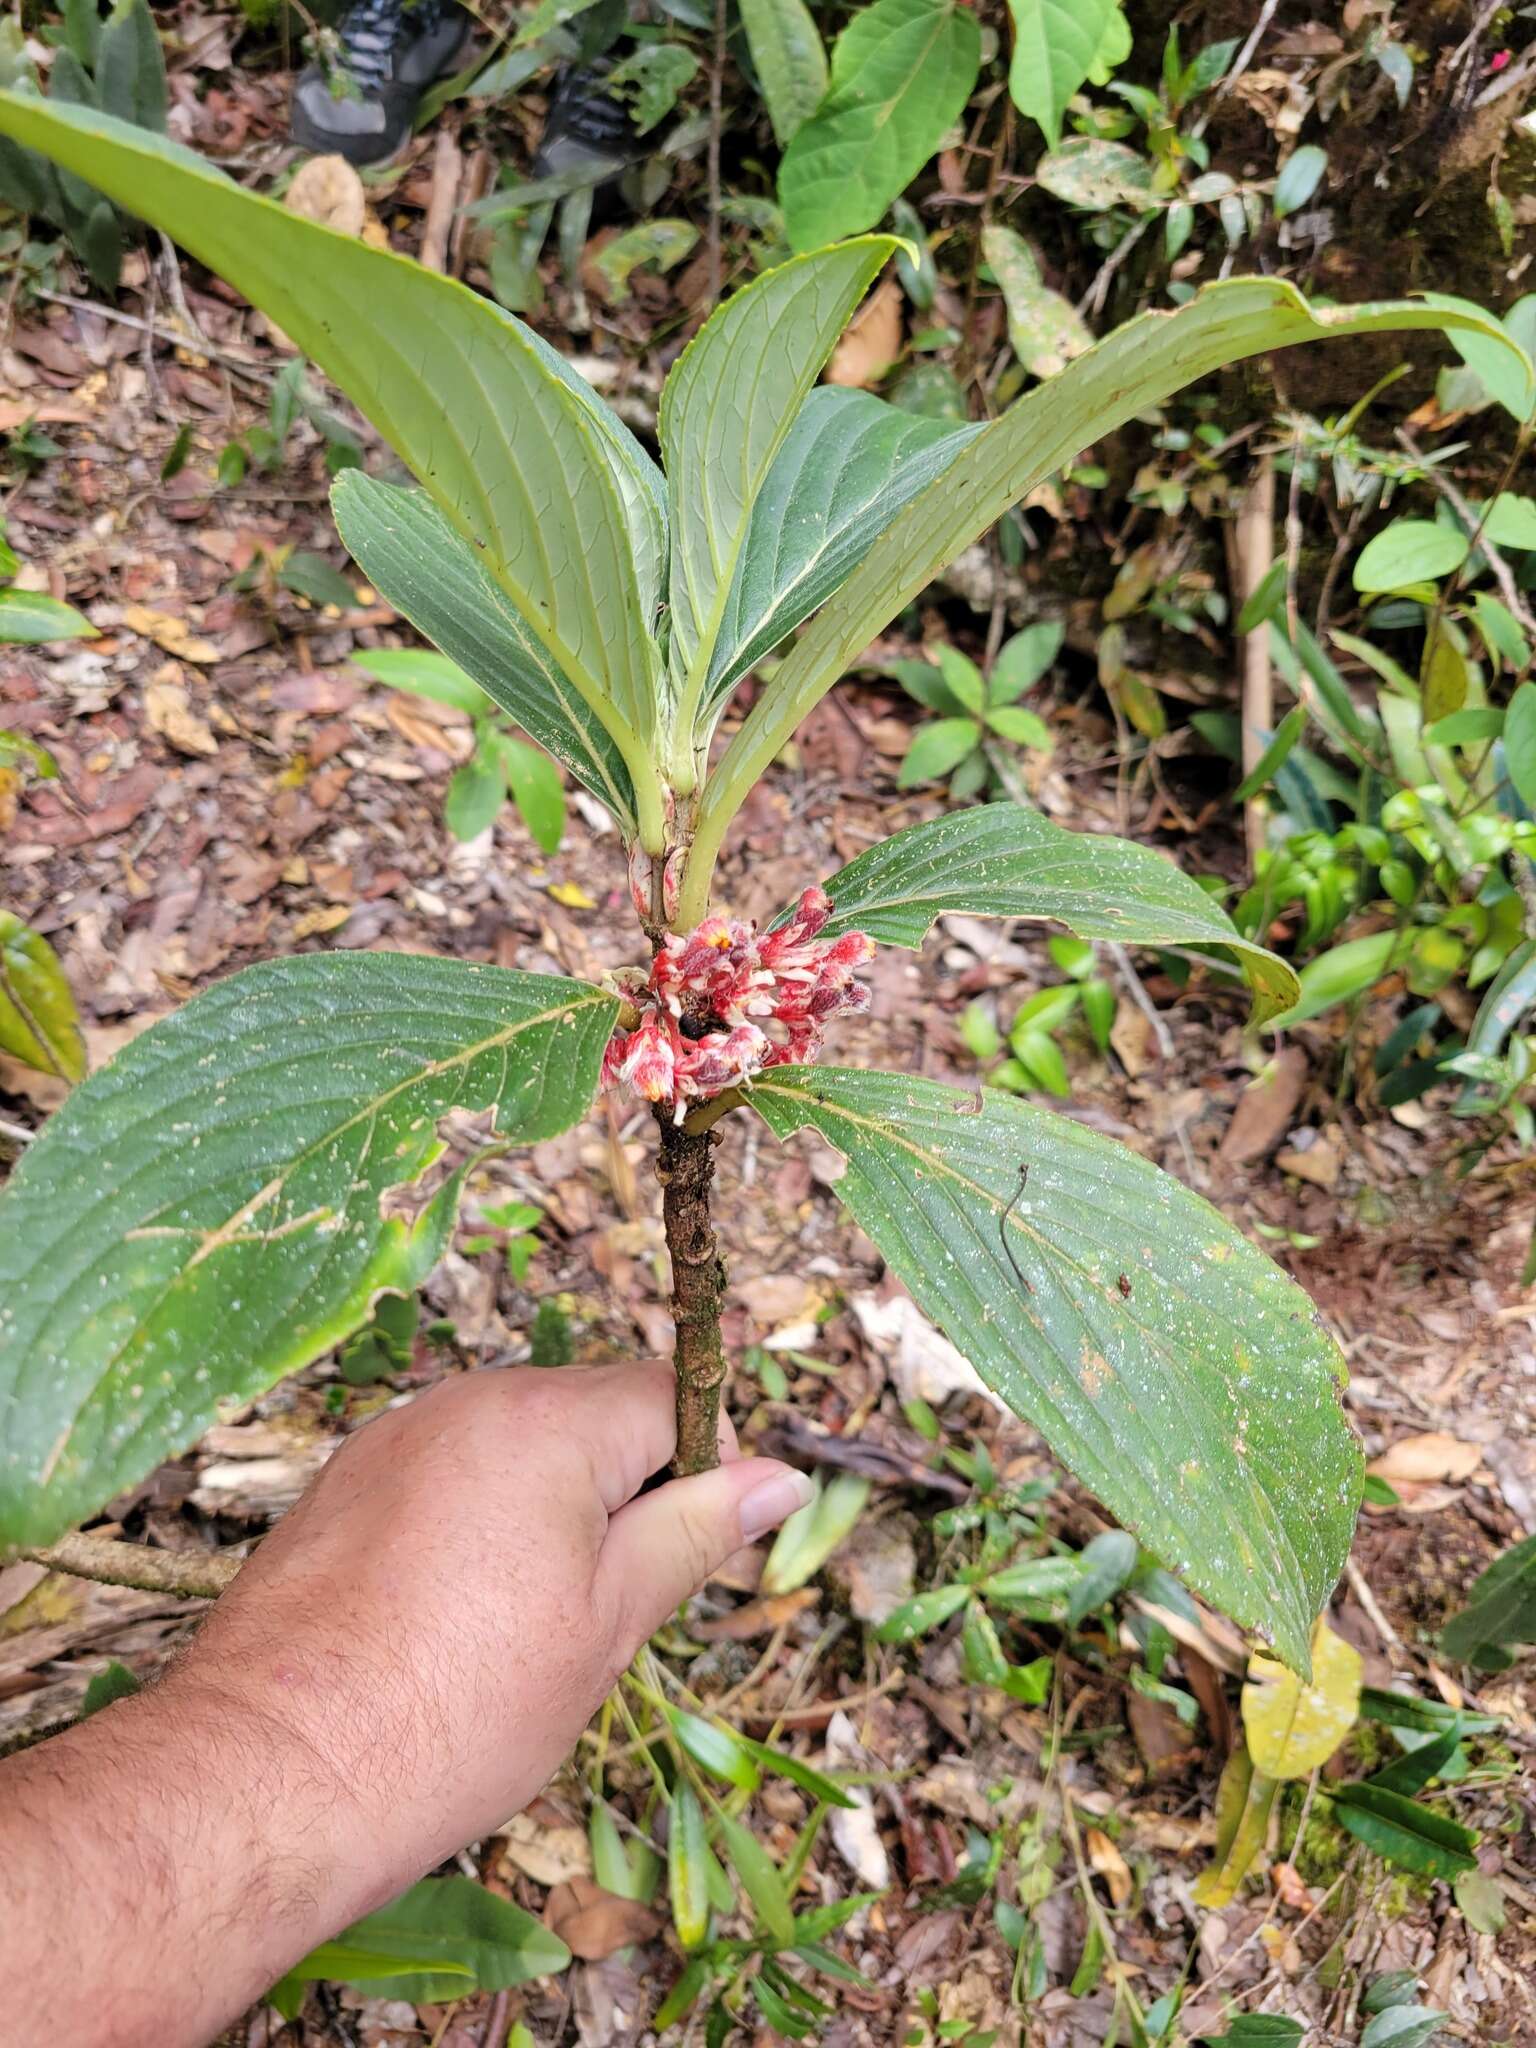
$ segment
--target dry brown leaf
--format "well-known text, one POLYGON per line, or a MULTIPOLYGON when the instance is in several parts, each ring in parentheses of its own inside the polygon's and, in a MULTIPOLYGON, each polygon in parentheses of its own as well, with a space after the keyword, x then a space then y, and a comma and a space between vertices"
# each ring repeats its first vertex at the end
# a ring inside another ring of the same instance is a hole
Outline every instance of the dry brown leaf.
POLYGON ((1294 1045, 1277 1054, 1240 1096, 1217 1153, 1225 1165, 1242 1165, 1261 1158, 1277 1144, 1284 1135, 1301 1098, 1310 1066, 1304 1049, 1294 1045))
POLYGON ((308 219, 354 237, 362 233, 366 217, 366 203, 363 185, 356 169, 338 154, 312 158, 303 164, 293 179, 283 201, 288 210, 308 219))
POLYGON ((706 1621, 690 1621, 690 1633, 702 1641, 747 1641, 769 1634, 818 1601, 821 1595, 817 1589, 806 1587, 784 1594, 752 1601, 725 1615, 706 1621))
POLYGON ((868 387, 887 371, 900 355, 902 336, 902 295, 895 279, 886 279, 867 300, 836 347, 826 371, 826 382, 845 387, 868 387))
POLYGON ((1390 1483, 1425 1484, 1439 1482, 1459 1483, 1469 1478, 1482 1462, 1485 1447, 1439 1432, 1428 1432, 1401 1439, 1369 1464, 1368 1471, 1390 1483))
POLYGON ((165 737, 173 747, 186 754, 208 756, 216 754, 218 744, 208 723, 193 710, 187 689, 175 676, 174 668, 168 664, 144 689, 144 711, 149 728, 165 737))
POLYGON ((1296 1868, 1290 1863, 1282 1861, 1272 1865, 1271 1874, 1278 1895, 1282 1903, 1296 1910, 1308 1911, 1313 1901, 1308 1888, 1296 1868))
POLYGON ((312 909, 302 914, 295 922, 293 929, 293 938, 298 940, 336 930, 348 920, 352 913, 352 906, 344 904, 332 904, 312 909))
POLYGON ((180 659, 200 664, 212 663, 220 658, 219 650, 208 640, 195 636, 187 619, 131 603, 124 609, 122 622, 125 627, 180 659))
POLYGON ((1119 1850, 1107 1834, 1096 1828, 1089 1828, 1084 1835, 1090 1867, 1106 1881, 1113 1903, 1117 1908, 1127 1906, 1134 1892, 1132 1876, 1119 1850))
POLYGON ((528 1812, 514 1816, 499 1832, 505 1841, 501 1860, 541 1885, 553 1886, 592 1875, 592 1854, 585 1829, 574 1825, 541 1826, 528 1812))
POLYGON ((630 1945, 650 1940, 662 1927, 662 1916, 639 1902, 609 1892, 587 1876, 579 1876, 556 1885, 551 1892, 544 1911, 544 1922, 579 1958, 590 1961, 601 1960, 630 1945))

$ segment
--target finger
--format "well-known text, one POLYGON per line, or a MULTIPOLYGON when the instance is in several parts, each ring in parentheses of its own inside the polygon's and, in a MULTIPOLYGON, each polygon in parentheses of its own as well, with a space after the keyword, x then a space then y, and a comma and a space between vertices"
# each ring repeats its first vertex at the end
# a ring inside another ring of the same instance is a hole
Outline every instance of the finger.
POLYGON ((794 1469, 769 1459, 739 1458, 708 1472, 675 1480, 632 1501, 612 1517, 599 1559, 598 1587, 636 1647, 737 1550, 771 1530, 812 1498, 812 1482, 794 1469))
POLYGON ((671 1364, 665 1361, 651 1360, 540 1372, 540 1393, 560 1406, 559 1427, 584 1451, 605 1509, 612 1514, 634 1498, 649 1477, 669 1464, 676 1447, 676 1380, 671 1364))

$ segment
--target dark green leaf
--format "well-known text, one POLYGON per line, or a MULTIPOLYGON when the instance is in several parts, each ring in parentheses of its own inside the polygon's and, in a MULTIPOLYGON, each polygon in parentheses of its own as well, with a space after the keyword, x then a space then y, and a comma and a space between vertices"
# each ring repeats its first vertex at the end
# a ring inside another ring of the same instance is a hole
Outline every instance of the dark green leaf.
MULTIPOLYGON (((356 469, 337 478, 330 495, 339 533, 365 575, 400 613, 437 645, 465 675, 565 766, 629 830, 633 830, 636 802, 629 770, 613 739, 507 599, 424 493, 385 485, 356 469)), ((372 650, 361 664, 397 686, 409 687, 384 665, 393 658, 372 650)))
MULTIPOLYGON (((1506 769, 1514 788, 1528 808, 1536 809, 1536 683, 1525 681, 1515 691, 1506 710, 1503 734, 1506 769)), ((4 637, 4 625, 0 623, 0 638, 4 637)))
POLYGON ((0 1198, 0 1404, 10 1415, 0 1507, 0 1548, 45 1543, 203 1433, 225 1400, 247 1401, 361 1327, 379 1290, 413 1291, 444 1251, 468 1160, 413 1215, 410 1191, 444 1151, 436 1122, 451 1109, 495 1110, 499 1142, 530 1143, 568 1128, 588 1107, 618 1007, 615 997, 580 983, 428 957, 357 953, 292 957, 239 972, 149 1029, 77 1089, 27 1153, 0 1198))
POLYGON ((1067 831, 1017 804, 994 804, 937 819, 886 839, 833 876, 825 885, 835 907, 829 932, 863 929, 879 942, 917 947, 938 916, 948 913, 1059 921, 1083 938, 1136 944, 1210 947, 1235 956, 1254 989, 1258 1015, 1264 1019, 1294 1002, 1297 984, 1291 969, 1273 954, 1240 938, 1224 912, 1207 893, 1158 852, 1105 836, 1067 831))
POLYGON ((1241 1624, 1270 1632, 1287 1663, 1307 1670, 1312 1622, 1342 1568, 1358 1502, 1362 1458, 1338 1407, 1342 1361, 1306 1296, 1208 1205, 1140 1157, 1069 1120, 989 1093, 982 1100, 906 1075, 783 1067, 760 1076, 751 1101, 780 1138, 810 1124, 850 1161, 838 1194, 917 1299, 982 1374, 1141 1542, 1241 1624))
POLYGON ((1428 1877, 1450 1878, 1477 1865, 1473 1852, 1478 1837, 1473 1832, 1399 1794, 1367 1784, 1345 1784, 1334 1789, 1334 1811, 1337 1821, 1374 1853, 1397 1866, 1428 1877))
POLYGON ((1275 217, 1280 220, 1297 211, 1311 199, 1327 166, 1327 152, 1319 146, 1310 144, 1294 149, 1281 169, 1275 183, 1273 202, 1275 217))
POLYGON ((1414 2005, 1399 2004, 1389 2007, 1369 2020, 1360 2038, 1360 2048, 1421 2048, 1438 2035, 1446 2023, 1445 2013, 1414 2005))
POLYGON ((945 1623, 967 1604, 971 1596, 971 1587, 954 1584, 937 1587, 900 1604, 879 1624, 874 1633, 878 1641, 890 1643, 907 1643, 945 1623))
POLYGON ((817 1800, 835 1807, 851 1809, 858 1803, 843 1786, 787 1752, 738 1734, 736 1740, 765 1770, 790 1779, 817 1800))
POLYGON ((814 17, 804 0, 740 0, 741 20, 779 149, 786 149, 798 130, 813 114, 827 91, 829 76, 827 58, 814 17))
POLYGON ((806 399, 758 494, 719 629, 708 684, 706 707, 718 706, 735 683, 835 591, 898 511, 948 465, 957 448, 981 429, 913 416, 865 392, 822 386, 806 399))
POLYGON ((1441 1650, 1449 1657, 1474 1662, 1486 1647, 1505 1648, 1536 1642, 1536 1534, 1507 1549, 1475 1582, 1466 1605, 1445 1624, 1440 1637, 1441 1650))
POLYGON ((1224 2034, 1199 2037, 1211 2044, 1212 2048, 1257 2048, 1291 2048, 1303 2038, 1308 2029, 1302 2022, 1285 2015, 1259 2013, 1234 2016, 1224 2034))
POLYGON ((685 1711, 668 1707, 668 1717, 682 1747, 695 1761, 716 1777, 745 1791, 755 1791, 760 1781, 760 1772, 751 1754, 732 1732, 685 1711))
POLYGON ((109 1661, 104 1670, 95 1674, 89 1682, 81 1705, 80 1716, 82 1720, 121 1699, 128 1698, 142 1690, 142 1681, 122 1663, 114 1659, 109 1661))
POLYGON ((781 1947, 792 1947, 795 1940, 794 1919, 781 1872, 748 1827, 722 1808, 716 1808, 716 1820, 720 1830, 723 1850, 755 1909, 759 1922, 781 1947))
POLYGON ((160 132, 165 130, 168 90, 157 25, 145 0, 117 0, 100 33, 94 73, 103 112, 145 129, 160 132))
POLYGON ((286 589, 321 607, 330 606, 342 611, 354 608, 357 602, 356 592, 346 578, 321 556, 313 552, 300 550, 291 554, 284 560, 278 573, 278 582, 286 589))
POLYGON ((1286 716, 1270 738, 1253 770, 1233 793, 1232 802, 1245 803, 1258 794, 1275 775, 1300 739, 1308 720, 1305 705, 1296 705, 1286 716))
POLYGON ((1135 1569, 1138 1559, 1138 1546, 1135 1538, 1124 1531, 1110 1529, 1093 1538, 1080 1554, 1080 1578, 1070 1593, 1068 1603, 1068 1622, 1075 1626, 1122 1591, 1135 1569))
POLYGON ((572 1959, 565 1944, 530 1914, 464 1876, 422 1880, 389 1906, 356 1922, 333 1941, 313 1951, 288 1973, 289 1980, 367 1982, 371 1995, 421 2003, 456 1999, 472 1992, 494 1991, 564 1970, 572 1959))
POLYGON ((975 85, 980 61, 980 34, 974 14, 954 0, 873 0, 857 11, 834 45, 828 93, 812 117, 798 129, 779 167, 778 190, 792 247, 802 251, 871 227, 922 168, 962 112, 975 85))
POLYGON ((1441 1773, 1459 1747, 1461 1731, 1458 1719, 1448 1730, 1405 1752, 1366 1781, 1367 1785, 1411 1797, 1441 1773))

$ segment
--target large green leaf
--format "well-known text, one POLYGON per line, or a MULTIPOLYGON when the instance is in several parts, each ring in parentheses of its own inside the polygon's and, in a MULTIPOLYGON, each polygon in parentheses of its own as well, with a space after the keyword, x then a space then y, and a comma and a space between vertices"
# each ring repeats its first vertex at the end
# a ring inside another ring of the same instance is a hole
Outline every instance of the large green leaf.
POLYGON ((1472 1589, 1466 1606, 1451 1617, 1441 1632, 1440 1645, 1445 1655, 1491 1669, 1503 1668, 1510 1660, 1510 1647, 1536 1642, 1536 1534, 1511 1547, 1481 1574, 1472 1589))
POLYGON ((828 65, 820 33, 805 0, 740 0, 741 19, 776 140, 782 150, 816 109, 828 88, 828 65))
POLYGON ((957 0, 874 0, 857 11, 833 47, 829 93, 810 120, 798 129, 779 167, 778 190, 791 245, 804 250, 874 225, 927 162, 964 109, 977 80, 981 39, 975 16, 957 0))
POLYGON ((358 953, 293 957, 240 972, 138 1037, 73 1093, 25 1156, 0 1201, 0 1549, 46 1542, 200 1435, 225 1399, 249 1400, 359 1327, 380 1289, 411 1290, 442 1255, 464 1168, 434 1193, 415 1185, 445 1151, 437 1121, 452 1109, 494 1113, 497 1139, 527 1143, 566 1129, 588 1105, 618 1003, 582 983, 426 957, 358 953))
POLYGON ((282 1981, 284 1989, 312 1981, 366 1982, 371 1995, 424 2003, 451 2000, 478 1992, 489 1992, 564 1970, 570 1962, 570 1951, 558 1937, 526 1911, 464 1876, 422 1880, 388 1905, 358 1921, 302 1959, 282 1981))
POLYGON ((837 1193, 916 1298, 988 1382, 1139 1540, 1237 1621, 1268 1636, 1293 1669, 1307 1671, 1312 1622, 1343 1567, 1361 1488, 1361 1455, 1339 1407, 1343 1360, 1303 1293, 1202 1199, 1131 1151, 1064 1118, 988 1092, 976 1097, 907 1075, 781 1067, 758 1078, 750 1101, 780 1137, 809 1124, 849 1160, 837 1193))
POLYGON ((471 543, 555 660, 637 760, 656 719, 656 656, 648 631, 662 570, 661 516, 647 463, 624 429, 549 347, 509 314, 452 279, 301 217, 242 188, 188 150, 97 113, 0 93, 0 130, 41 151, 176 239, 257 305, 358 404, 422 482, 457 531, 471 543))
POLYGON ((1215 947, 1235 958, 1254 990, 1260 1022, 1297 1002, 1300 984, 1287 962, 1241 937, 1217 902, 1162 854, 1117 838, 1067 830, 1016 804, 994 804, 949 814, 894 835, 858 857, 824 884, 834 906, 828 934, 859 928, 880 942, 917 948, 938 916, 950 913, 1059 921, 1081 937, 1133 945, 1215 947))
POLYGON ((689 923, 703 915, 713 864, 729 818, 802 719, 887 624, 965 547, 1031 489, 1095 441, 1211 370, 1269 349, 1360 332, 1462 326, 1493 337, 1523 365, 1526 360, 1495 324, 1459 311, 1403 302, 1312 309, 1292 286, 1278 279, 1239 279, 1211 284, 1174 313, 1148 312, 1125 324, 1032 391, 958 451, 950 465, 902 509, 854 570, 834 601, 824 606, 768 683, 717 767, 703 796, 684 890, 682 916, 689 923))
POLYGON ((1014 45, 1009 76, 1010 95, 1019 109, 1039 124, 1052 150, 1060 143, 1062 114, 1093 68, 1106 32, 1118 10, 1119 0, 1008 0, 1014 24, 1014 45))
POLYGON ((719 308, 675 363, 661 396, 657 426, 668 477, 673 540, 670 586, 670 665, 680 697, 677 744, 683 758, 691 758, 695 716, 755 500, 827 356, 895 244, 890 237, 872 236, 795 258, 762 276, 719 308))
POLYGON ((826 386, 813 391, 801 409, 758 494, 719 629, 708 683, 707 707, 718 706, 736 683, 838 587, 899 509, 949 463, 957 447, 983 430, 910 414, 865 392, 826 386))
POLYGON ((614 739, 485 569, 424 493, 382 483, 355 469, 343 471, 332 487, 332 506, 340 536, 363 571, 391 605, 440 648, 607 807, 626 831, 633 831, 635 800, 630 773, 614 739))
POLYGON ((94 74, 101 106, 106 112, 146 129, 161 132, 165 131, 168 87, 158 29, 146 0, 118 0, 100 30, 94 74))

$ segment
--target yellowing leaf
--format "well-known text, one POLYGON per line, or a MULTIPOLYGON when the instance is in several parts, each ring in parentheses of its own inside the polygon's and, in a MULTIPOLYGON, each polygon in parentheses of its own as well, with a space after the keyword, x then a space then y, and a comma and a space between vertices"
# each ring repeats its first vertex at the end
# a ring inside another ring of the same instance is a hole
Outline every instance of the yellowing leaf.
POLYGON ((1306 1684, 1272 1657, 1254 1656, 1240 1699, 1250 1758, 1257 1773, 1279 1780, 1303 1778, 1327 1761, 1351 1729, 1357 1716, 1363 1663, 1357 1651, 1319 1619, 1312 1640, 1313 1679, 1306 1684))
POLYGON ((550 885, 548 894, 565 907, 582 910, 591 910, 597 907, 595 900, 578 884, 567 882, 550 885))

